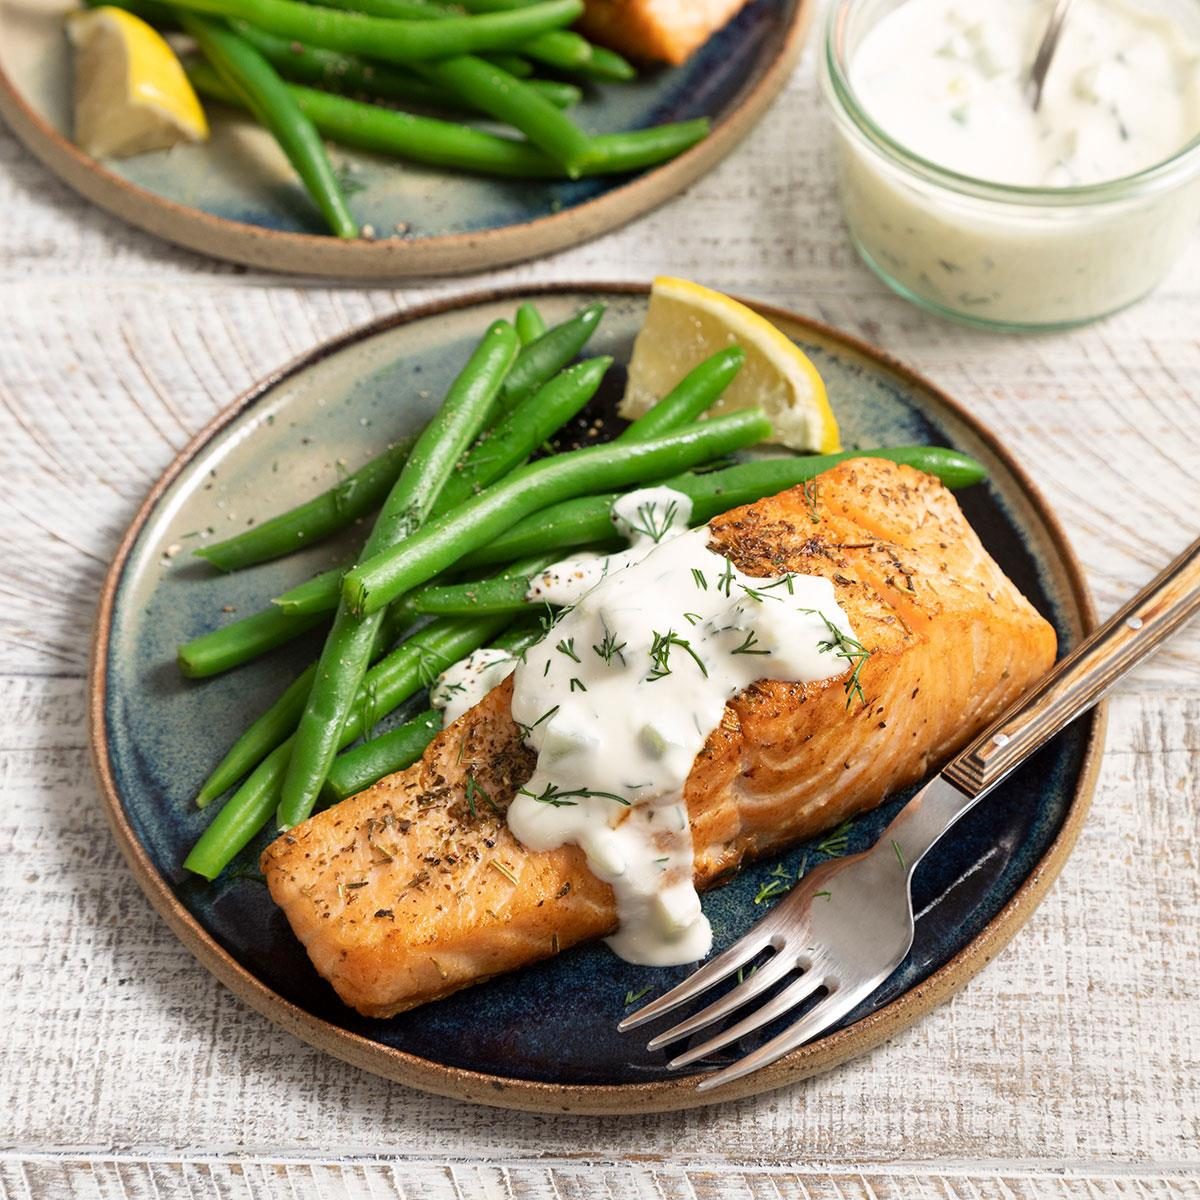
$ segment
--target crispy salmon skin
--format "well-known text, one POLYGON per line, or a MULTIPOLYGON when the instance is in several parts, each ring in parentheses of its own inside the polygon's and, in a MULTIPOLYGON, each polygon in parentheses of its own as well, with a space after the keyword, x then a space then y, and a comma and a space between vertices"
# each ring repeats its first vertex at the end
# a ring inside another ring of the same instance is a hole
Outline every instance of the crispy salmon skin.
MULTIPOLYGON (((780 850, 876 805, 890 792, 923 777, 1047 671, 1055 659, 1055 633, 986 553, 949 491, 932 477, 883 459, 847 461, 802 487, 724 514, 710 523, 710 545, 748 574, 766 576, 788 571, 827 577, 869 656, 860 672, 862 699, 846 696, 846 676, 805 684, 760 682, 733 699, 694 763, 685 788, 699 887, 713 886, 749 859, 780 850)), ((347 1004, 370 1016, 388 1016, 613 931, 617 919, 611 889, 591 874, 578 848, 528 852, 508 833, 503 810, 535 766, 510 715, 511 679, 442 732, 419 762, 281 835, 262 855, 268 886, 318 969, 347 1004)))

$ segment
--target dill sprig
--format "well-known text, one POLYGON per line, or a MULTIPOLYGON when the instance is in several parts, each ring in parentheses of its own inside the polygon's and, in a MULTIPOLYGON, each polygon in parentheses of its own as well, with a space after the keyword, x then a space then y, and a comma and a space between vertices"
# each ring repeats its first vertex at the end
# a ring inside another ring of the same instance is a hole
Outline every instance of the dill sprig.
POLYGON ((657 502, 649 501, 639 505, 637 509, 638 522, 629 524, 631 531, 643 534, 658 544, 672 527, 678 510, 677 502, 673 500, 668 503, 660 516, 657 502))
POLYGON ((536 793, 527 788, 519 789, 520 793, 540 802, 556 807, 568 807, 577 805, 577 799, 598 798, 610 799, 625 806, 630 806, 630 800, 618 794, 586 788, 563 789, 549 782, 541 793, 536 793))
POLYGON ((818 650, 823 653, 832 652, 847 662, 852 669, 844 684, 844 690, 847 697, 846 708, 850 708, 856 695, 864 708, 867 704, 860 677, 862 669, 872 652, 859 641, 836 625, 824 612, 814 609, 800 609, 796 611, 819 616, 829 632, 830 637, 818 643, 818 650))
POLYGON ((731 650, 732 654, 768 655, 772 652, 767 649, 758 649, 754 648, 758 643, 757 634, 752 629, 746 633, 746 637, 740 645, 731 650))
POLYGON ((526 724, 519 722, 515 722, 521 734, 523 739, 527 739, 534 729, 553 717, 559 710, 559 706, 556 705, 546 711, 531 724, 526 724))
POLYGON ((574 636, 558 642, 555 648, 557 651, 565 655, 577 663, 582 662, 574 648, 574 636))
POLYGON ((601 642, 592 646, 593 651, 604 661, 606 665, 610 665, 614 656, 619 658, 623 666, 625 661, 622 652, 627 643, 623 642, 617 643, 615 634, 604 625, 605 633, 601 642))
POLYGON ((818 480, 814 478, 802 484, 802 492, 811 522, 815 524, 820 522, 820 515, 818 510, 819 488, 818 480))
POLYGON ((847 819, 827 834, 815 848, 821 854, 831 858, 844 856, 848 848, 849 834, 852 823, 851 819, 847 819))
POLYGON ((708 586, 707 580, 703 571, 698 568, 692 568, 691 573, 695 586, 701 590, 707 590, 708 586))
POLYGON ((486 790, 478 783, 473 774, 469 773, 466 778, 465 797, 468 808, 472 818, 477 818, 478 814, 476 800, 483 800, 493 812, 498 812, 497 807, 486 790))
POLYGON ((732 563, 726 558, 722 575, 719 578, 716 586, 718 591, 723 593, 728 599, 731 595, 731 591, 734 580, 734 569, 732 563))
POLYGON ((664 634, 653 630, 653 641, 649 653, 654 665, 650 673, 647 677, 647 681, 655 681, 671 674, 670 655, 673 647, 679 647, 692 658, 704 677, 708 678, 708 671, 703 661, 692 647, 689 641, 677 635, 674 630, 669 630, 664 634))

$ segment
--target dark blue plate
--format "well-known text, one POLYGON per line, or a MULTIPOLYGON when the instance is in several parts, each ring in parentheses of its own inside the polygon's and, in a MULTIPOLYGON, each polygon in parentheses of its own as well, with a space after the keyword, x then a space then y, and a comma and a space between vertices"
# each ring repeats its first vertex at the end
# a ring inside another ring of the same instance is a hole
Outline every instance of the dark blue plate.
POLYGON ((345 179, 349 205, 359 223, 374 230, 374 240, 340 241, 330 235, 272 138, 246 118, 218 104, 205 103, 212 129, 211 141, 121 160, 93 160, 72 145, 71 60, 62 19, 80 0, 20 0, 0 6, 0 113, 38 158, 91 200, 145 229, 203 253, 272 270, 351 277, 392 277, 475 271, 561 250, 629 221, 687 187, 735 147, 784 85, 799 55, 814 0, 754 0, 680 68, 646 67, 632 84, 588 86, 585 100, 571 113, 587 132, 612 132, 704 116, 713 123, 711 136, 670 162, 641 173, 569 182, 505 180, 454 173, 339 147, 333 150, 334 165, 345 179))
MULTIPOLYGON (((365 1019, 345 1008, 315 972, 257 876, 257 843, 213 886, 186 876, 179 863, 208 820, 191 803, 200 782, 234 737, 314 652, 310 643, 201 684, 181 681, 172 659, 176 644, 242 614, 345 554, 346 546, 325 546, 232 576, 217 576, 187 553, 203 529, 227 533, 318 490, 427 418, 480 331, 524 296, 482 296, 385 320, 312 354, 247 394, 183 453, 143 506, 119 551, 102 602, 93 678, 93 732, 102 785, 117 835, 146 890, 189 947, 237 992, 299 1035, 371 1070, 427 1089, 511 1106, 582 1111, 631 1111, 699 1104, 692 1077, 667 1072, 663 1053, 646 1053, 644 1035, 618 1036, 616 1022, 640 996, 660 992, 684 973, 625 965, 602 945, 588 946, 386 1021, 365 1019)), ((921 918, 913 951, 897 973, 844 1027, 730 1090, 709 1093, 704 1102, 776 1086, 862 1052, 945 998, 993 956, 1027 917, 1063 863, 1087 808, 1096 757, 1096 723, 1079 721, 968 816, 916 875, 914 901, 921 918)), ((786 313, 764 310, 813 357, 827 384, 847 446, 914 443, 955 445, 987 463, 991 481, 959 495, 966 513, 997 561, 1056 627, 1064 651, 1076 644, 1092 618, 1077 566, 1046 506, 993 438, 932 386, 853 339, 786 313)), ((774 871, 797 872, 822 860, 819 841, 752 869, 703 899, 720 948, 740 936, 767 909, 774 871)), ((610 307, 591 348, 625 362, 646 308, 643 288, 565 288, 543 293, 538 303, 552 321, 599 295, 610 307)), ((871 842, 905 799, 903 795, 857 820, 848 836, 851 851, 871 842)))

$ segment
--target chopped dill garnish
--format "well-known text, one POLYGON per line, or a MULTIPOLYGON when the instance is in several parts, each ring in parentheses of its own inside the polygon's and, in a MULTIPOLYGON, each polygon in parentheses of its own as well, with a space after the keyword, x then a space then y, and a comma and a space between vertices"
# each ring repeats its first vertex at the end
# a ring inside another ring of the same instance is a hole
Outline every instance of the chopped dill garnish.
POLYGON ((473 774, 468 774, 466 780, 465 799, 472 818, 476 819, 478 815, 476 801, 480 799, 484 801, 493 812, 498 812, 497 808, 487 791, 479 785, 473 774))
POLYGON ((695 625, 701 622, 703 618, 700 614, 693 612, 685 612, 683 615, 690 625, 695 625))
POLYGON ((891 839, 891 843, 901 869, 907 871, 907 864, 901 847, 895 839, 891 839))
POLYGON ((666 635, 653 631, 653 642, 649 652, 654 667, 647 677, 647 681, 655 681, 671 674, 670 655, 672 647, 679 647, 692 658, 704 677, 708 678, 708 671, 703 661, 692 647, 689 641, 680 637, 672 630, 668 630, 666 635))
POLYGON ((635 993, 631 990, 627 991, 624 1002, 625 1007, 629 1007, 647 995, 652 989, 652 985, 648 985, 635 993))
POLYGON ((581 679, 575 677, 571 677, 569 683, 571 693, 572 692, 579 691, 586 692, 588 689, 581 679))
POLYGON ((673 525, 678 508, 677 502, 673 500, 666 505, 660 519, 657 502, 649 501, 638 506, 637 510, 639 522, 630 524, 630 529, 634 532, 641 533, 658 544, 673 525))
POLYGON ((820 522, 820 515, 818 510, 819 486, 817 479, 812 479, 802 484, 802 492, 811 522, 815 524, 820 522))
POLYGON ((575 806, 578 798, 603 798, 610 799, 627 807, 631 804, 627 798, 613 793, 584 788, 572 789, 562 789, 550 782, 541 793, 535 793, 527 788, 519 789, 520 793, 540 802, 556 807, 566 807, 575 806))
POLYGON ((625 661, 622 652, 626 645, 625 641, 617 643, 615 635, 605 626, 605 635, 601 642, 592 646, 593 651, 604 661, 606 665, 610 665, 614 656, 619 657, 623 665, 625 661))
POLYGON ((581 663, 581 660, 574 650, 574 638, 572 637, 558 642, 555 648, 558 652, 562 653, 577 663, 581 663))
POLYGON ((533 730, 546 721, 552 718, 559 711, 559 706, 555 705, 544 713, 531 724, 526 725, 520 722, 516 722, 518 728, 521 733, 523 739, 527 739, 533 730))
POLYGON ((732 563, 726 558, 723 572, 717 582, 717 590, 723 593, 727 598, 731 596, 731 591, 734 580, 734 569, 732 563))
POLYGON ((813 899, 824 897, 827 901, 831 901, 831 892, 827 890, 823 890, 813 893, 813 899))
POLYGON ((833 830, 829 832, 815 848, 819 854, 829 857, 841 857, 847 852, 850 828, 852 823, 851 819, 847 819, 833 830))
POLYGON ((812 609, 800 609, 796 611, 818 616, 823 622, 830 634, 829 638, 818 643, 818 650, 823 653, 833 652, 848 663, 852 669, 844 684, 847 701, 846 708, 850 708, 856 695, 863 707, 867 704, 860 678, 862 669, 872 652, 855 638, 841 629, 823 611, 812 609))
POLYGON ((707 590, 708 586, 706 577, 703 571, 698 568, 692 568, 691 573, 695 586, 701 590, 707 590))
POLYGON ((771 652, 767 649, 754 649, 758 641, 756 633, 752 630, 746 632, 746 637, 740 645, 731 650, 731 654, 740 654, 769 655, 771 652))

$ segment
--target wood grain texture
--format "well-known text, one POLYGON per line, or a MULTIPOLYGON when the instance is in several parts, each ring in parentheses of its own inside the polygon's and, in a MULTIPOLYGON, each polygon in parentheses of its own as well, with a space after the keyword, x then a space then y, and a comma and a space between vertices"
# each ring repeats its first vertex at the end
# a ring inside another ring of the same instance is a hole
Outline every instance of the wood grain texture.
MULTIPOLYGON (((479 279, 400 289, 315 285, 247 273, 176 250, 87 207, 0 133, 0 636, 0 1196, 175 1196, 647 1197, 980 1198, 1197 1196, 1200 1163, 1200 630, 1193 628, 1123 683, 1113 704, 1105 765, 1090 822, 1059 884, 1010 948, 948 1006, 875 1053, 790 1091, 694 1112, 637 1118, 556 1118, 478 1110, 387 1084, 309 1049, 247 1010, 201 969, 154 915, 117 854, 99 812, 84 733, 84 676, 93 606, 104 568, 142 494, 186 439, 250 382, 317 342, 398 307, 479 284, 479 279)), ((1200 505, 1200 238, 1154 298, 1100 325, 1054 337, 1002 339, 930 319, 888 293, 858 264, 839 224, 828 138, 819 116, 809 56, 784 97, 734 157, 678 200, 617 235, 488 280, 645 278, 661 270, 788 305, 875 341, 928 375, 1000 432, 1060 514, 1088 570, 1102 615, 1113 611, 1197 534, 1200 505)))

